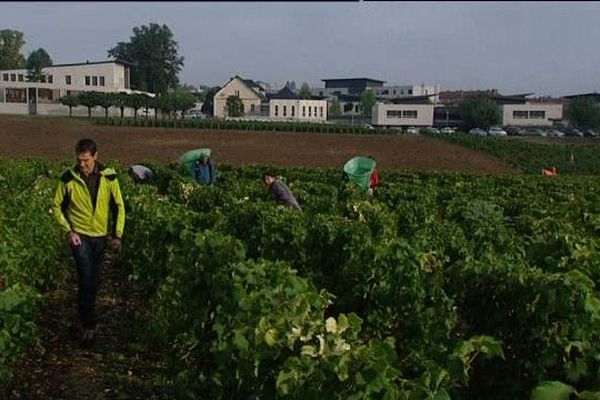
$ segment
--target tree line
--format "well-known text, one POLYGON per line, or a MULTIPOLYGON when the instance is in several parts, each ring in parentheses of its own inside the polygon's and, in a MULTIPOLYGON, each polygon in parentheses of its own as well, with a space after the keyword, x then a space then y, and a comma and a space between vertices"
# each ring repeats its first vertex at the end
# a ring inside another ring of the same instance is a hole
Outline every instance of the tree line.
POLYGON ((194 107, 195 99, 191 93, 180 89, 159 94, 154 97, 141 93, 134 93, 130 94, 123 92, 119 93, 88 91, 80 93, 76 95, 68 95, 64 96, 59 99, 60 103, 69 107, 69 116, 72 116, 72 108, 80 106, 88 107, 88 117, 91 117, 91 110, 95 107, 102 107, 105 111, 105 117, 108 117, 108 112, 111 107, 120 109, 121 118, 123 118, 125 109, 128 108, 133 110, 134 118, 137 118, 139 109, 145 109, 147 116, 150 109, 155 110, 155 118, 159 117, 157 111, 161 112, 164 118, 172 116, 174 112, 184 112, 194 107))

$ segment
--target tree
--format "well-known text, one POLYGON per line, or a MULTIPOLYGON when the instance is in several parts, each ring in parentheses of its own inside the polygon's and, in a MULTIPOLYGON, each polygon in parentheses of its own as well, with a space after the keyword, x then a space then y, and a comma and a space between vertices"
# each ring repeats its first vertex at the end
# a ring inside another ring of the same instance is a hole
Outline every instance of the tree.
POLYGON ((79 100, 77 96, 69 95, 65 95, 67 96, 64 96, 59 99, 60 103, 64 105, 69 107, 69 116, 72 117, 72 109, 73 107, 77 107, 79 104, 79 100))
POLYGON ((147 95, 138 93, 136 93, 128 96, 126 105, 134 110, 134 119, 137 119, 137 114, 138 110, 144 107, 147 102, 146 97, 148 97, 147 95))
POLYGON ((120 93, 115 93, 113 98, 114 106, 120 109, 121 117, 122 119, 124 116, 124 109, 127 107, 129 94, 128 94, 124 92, 118 92, 120 93))
POLYGON ((25 67, 25 58, 20 52, 25 42, 23 33, 18 31, 7 29, 0 30, 0 70, 19 69, 25 67))
POLYGON ((213 108, 214 106, 214 97, 216 93, 220 90, 221 90, 221 87, 216 86, 216 87, 209 88, 205 93, 204 97, 204 101, 202 107, 201 106, 201 111, 203 114, 212 116, 214 112, 213 108))
POLYGON ((173 40, 173 35, 168 26, 152 23, 147 26, 135 27, 129 42, 120 42, 113 48, 108 51, 108 55, 117 59, 129 61, 137 66, 132 72, 131 79, 132 88, 150 91, 156 93, 164 93, 170 88, 176 88, 179 82, 178 74, 181 70, 184 58, 178 55, 178 43, 173 40))
POLYGON ((329 109, 329 114, 333 117, 338 117, 340 116, 342 111, 340 102, 338 100, 334 100, 331 104, 330 111, 329 109))
POLYGON ((466 98, 459 103, 459 113, 467 130, 468 129, 478 127, 488 130, 491 126, 499 123, 500 119, 499 111, 496 103, 487 96, 483 94, 472 96, 466 98))
POLYGON ((100 92, 98 93, 97 94, 97 105, 105 109, 105 118, 108 118, 108 111, 110 107, 115 105, 116 101, 115 100, 116 94, 112 93, 100 92))
POLYGON ((370 118, 372 113, 372 108, 376 103, 377 99, 376 101, 375 93, 371 89, 367 89, 362 93, 361 98, 361 105, 364 118, 365 117, 370 118))
POLYGON ((244 108, 243 103, 239 97, 233 95, 228 97, 226 102, 225 107, 226 114, 230 117, 241 117, 244 113, 244 108))
POLYGON ((170 95, 170 93, 160 93, 155 99, 155 107, 162 112, 163 116, 163 120, 165 115, 171 116, 170 115, 174 108, 173 96, 170 95))
POLYGON ((173 107, 175 111, 179 111, 183 114, 186 111, 194 107, 195 103, 195 99, 192 93, 182 90, 177 90, 169 94, 173 97, 173 107))
POLYGON ((78 95, 78 99, 79 103, 80 104, 88 108, 88 117, 91 117, 91 109, 96 106, 99 105, 99 93, 94 91, 88 91, 81 93, 78 95))
POLYGON ((600 126, 600 104, 589 98, 576 98, 570 101, 568 111, 569 109, 568 116, 570 121, 573 126, 580 128, 591 128, 600 126))
POLYGON ((310 89, 307 83, 305 82, 304 82, 301 87, 299 94, 299 97, 302 99, 311 99, 312 95, 311 94, 310 89))
POLYGON ((52 60, 48 54, 43 48, 39 48, 31 53, 27 59, 26 66, 28 70, 27 79, 31 82, 38 82, 42 81, 42 72, 43 68, 48 67, 53 65, 52 60))

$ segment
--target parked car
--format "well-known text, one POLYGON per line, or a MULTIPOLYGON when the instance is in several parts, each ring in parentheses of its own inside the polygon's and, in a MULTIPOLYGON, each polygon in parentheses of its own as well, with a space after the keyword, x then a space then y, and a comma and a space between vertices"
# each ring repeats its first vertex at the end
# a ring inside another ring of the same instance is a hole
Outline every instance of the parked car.
POLYGON ((407 128, 406 133, 411 134, 417 134, 418 132, 417 128, 413 126, 407 128))
POLYGON ((545 137, 549 136, 548 135, 546 131, 540 128, 536 128, 531 131, 530 131, 532 135, 540 136, 545 137))
POLYGON ((474 128, 469 131, 470 134, 481 136, 487 136, 487 132, 486 131, 479 128, 474 128))
POLYGON ((505 129, 508 135, 517 135, 522 136, 527 134, 527 131, 524 129, 520 127, 511 126, 507 126, 505 129))
POLYGON ((599 135, 599 133, 592 129, 589 129, 584 132, 585 136, 590 137, 598 137, 599 135))
POLYGON ((445 134, 453 134, 455 132, 453 128, 447 127, 445 127, 440 130, 440 133, 445 134))
POLYGON ((437 128, 431 127, 428 127, 424 128, 424 130, 425 133, 434 134, 440 134, 440 132, 437 128))
POLYGON ((490 136, 495 136, 497 137, 502 136, 506 136, 509 134, 501 128, 496 126, 490 128, 489 133, 490 136))
POLYGON ((373 125, 366 123, 365 123, 360 126, 363 128, 365 128, 370 130, 374 130, 375 128, 374 129, 373 125))
POLYGON ((189 110, 185 112, 183 116, 184 119, 197 119, 206 118, 206 117, 201 111, 197 110, 189 110))
POLYGON ((546 132, 548 132, 548 136, 553 137, 564 137, 565 135, 565 133, 557 129, 550 129, 546 132))
POLYGON ((584 135, 584 133, 583 132, 576 128, 568 128, 566 129, 565 130, 565 135, 569 137, 583 137, 584 135))

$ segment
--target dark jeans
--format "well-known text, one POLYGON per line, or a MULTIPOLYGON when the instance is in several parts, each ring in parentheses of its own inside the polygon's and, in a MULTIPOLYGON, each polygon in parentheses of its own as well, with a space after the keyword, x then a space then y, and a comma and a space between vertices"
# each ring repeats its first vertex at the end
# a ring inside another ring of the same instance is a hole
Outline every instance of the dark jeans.
POLYGON ((77 270, 79 286, 78 293, 78 317, 84 329, 94 329, 96 324, 95 308, 96 296, 100 278, 100 271, 102 264, 106 241, 106 237, 91 237, 80 235, 81 239, 81 245, 71 247, 77 270))

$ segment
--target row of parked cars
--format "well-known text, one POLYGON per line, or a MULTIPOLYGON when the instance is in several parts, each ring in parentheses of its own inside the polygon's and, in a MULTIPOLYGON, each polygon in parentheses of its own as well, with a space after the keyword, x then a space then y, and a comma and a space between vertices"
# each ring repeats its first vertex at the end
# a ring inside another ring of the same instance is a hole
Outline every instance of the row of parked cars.
POLYGON ((469 131, 470 134, 481 136, 505 136, 509 135, 522 136, 560 137, 600 137, 599 133, 592 129, 583 130, 583 131, 576 128, 561 128, 559 129, 554 127, 544 128, 532 128, 510 127, 503 128, 495 126, 497 127, 491 127, 488 131, 478 128, 474 128, 469 131))

